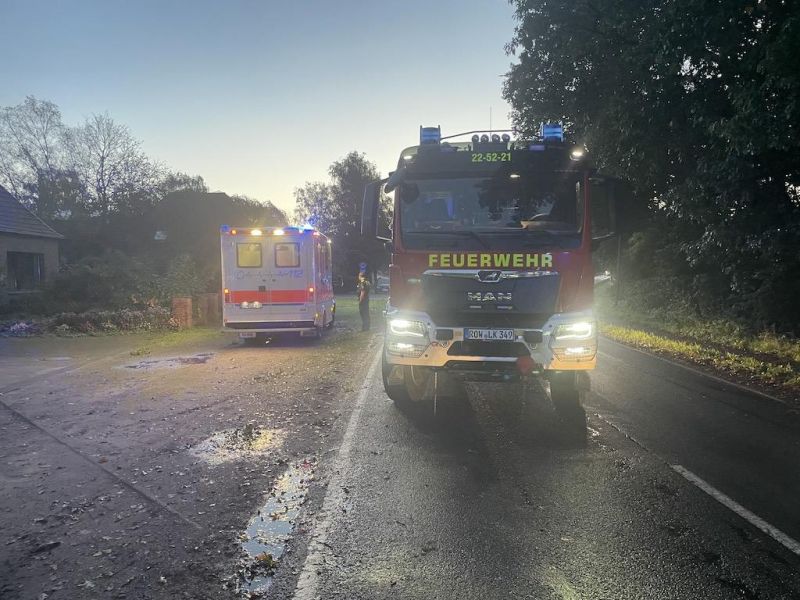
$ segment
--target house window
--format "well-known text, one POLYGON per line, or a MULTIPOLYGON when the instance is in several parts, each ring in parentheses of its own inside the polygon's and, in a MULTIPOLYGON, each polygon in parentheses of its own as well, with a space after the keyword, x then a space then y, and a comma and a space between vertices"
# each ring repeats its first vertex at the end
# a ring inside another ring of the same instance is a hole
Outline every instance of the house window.
POLYGON ((15 252, 7 252, 7 259, 8 286, 14 290, 26 290, 35 288, 44 281, 45 274, 44 265, 44 255, 37 253, 15 252))

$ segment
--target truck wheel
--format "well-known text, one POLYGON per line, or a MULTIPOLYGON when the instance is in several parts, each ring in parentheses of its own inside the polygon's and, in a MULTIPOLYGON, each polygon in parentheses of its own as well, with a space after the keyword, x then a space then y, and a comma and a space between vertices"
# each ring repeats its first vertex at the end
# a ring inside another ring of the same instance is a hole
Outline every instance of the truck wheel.
POLYGON ((391 381, 392 373, 394 366, 387 362, 385 351, 382 354, 382 378, 385 391, 387 395, 399 408, 404 409, 408 407, 411 403, 405 385, 402 381, 399 383, 391 381))
POLYGON ((406 392, 409 398, 415 402, 432 401, 434 388, 433 370, 427 367, 404 366, 403 371, 406 392))
POLYGON ((550 398, 556 413, 566 434, 570 441, 581 443, 585 443, 587 431, 586 413, 582 405, 583 393, 578 384, 576 373, 572 372, 562 372, 553 374, 550 379, 550 398))

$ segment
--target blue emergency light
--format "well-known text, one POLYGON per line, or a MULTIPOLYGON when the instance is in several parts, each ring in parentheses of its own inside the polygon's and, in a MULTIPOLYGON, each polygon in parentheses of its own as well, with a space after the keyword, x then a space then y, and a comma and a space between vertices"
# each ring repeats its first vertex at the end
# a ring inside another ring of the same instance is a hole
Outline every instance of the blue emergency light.
POLYGON ((541 123, 540 136, 543 141, 556 141, 563 142, 564 138, 563 129, 561 123, 541 123))
POLYGON ((440 126, 434 127, 424 127, 420 126, 420 145, 433 144, 439 144, 441 140, 441 130, 440 126))

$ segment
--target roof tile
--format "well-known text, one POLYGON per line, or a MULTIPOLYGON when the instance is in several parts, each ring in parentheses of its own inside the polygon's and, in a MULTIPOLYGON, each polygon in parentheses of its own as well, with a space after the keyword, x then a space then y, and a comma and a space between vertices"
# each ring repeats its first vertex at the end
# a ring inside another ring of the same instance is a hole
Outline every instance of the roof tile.
POLYGON ((26 208, 4 188, 0 185, 0 233, 9 233, 29 236, 55 238, 64 238, 57 232, 26 208))

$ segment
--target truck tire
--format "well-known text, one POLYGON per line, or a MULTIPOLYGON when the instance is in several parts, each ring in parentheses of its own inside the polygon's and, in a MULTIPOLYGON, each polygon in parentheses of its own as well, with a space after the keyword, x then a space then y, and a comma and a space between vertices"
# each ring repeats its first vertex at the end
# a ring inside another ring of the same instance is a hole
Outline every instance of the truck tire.
POLYGON ((404 383, 391 383, 390 377, 393 367, 386 359, 385 350, 382 353, 382 378, 385 391, 387 395, 399 408, 404 409, 408 407, 411 403, 404 383))
POLYGON ((579 385, 575 372, 562 372, 553 374, 550 378, 550 397, 553 407, 567 438, 570 442, 585 443, 587 432, 587 425, 586 414, 582 404, 584 394, 579 385))

